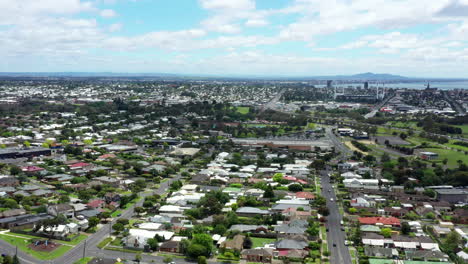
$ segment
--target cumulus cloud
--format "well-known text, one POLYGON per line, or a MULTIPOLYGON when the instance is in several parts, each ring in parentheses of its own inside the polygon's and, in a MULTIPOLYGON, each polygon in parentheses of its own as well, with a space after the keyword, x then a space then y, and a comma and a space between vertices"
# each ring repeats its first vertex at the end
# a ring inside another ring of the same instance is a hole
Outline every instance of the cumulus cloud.
POLYGON ((117 14, 114 10, 110 9, 105 9, 100 12, 100 15, 105 18, 111 18, 117 16, 117 14))

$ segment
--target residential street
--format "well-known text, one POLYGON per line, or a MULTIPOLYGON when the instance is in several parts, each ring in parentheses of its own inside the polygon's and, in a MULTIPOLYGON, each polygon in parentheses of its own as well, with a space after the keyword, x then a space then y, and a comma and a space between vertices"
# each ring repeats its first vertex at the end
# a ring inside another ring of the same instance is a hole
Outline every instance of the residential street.
MULTIPOLYGON (((96 233, 91 235, 84 241, 79 244, 59 258, 49 261, 41 261, 19 250, 18 251, 18 256, 21 262, 27 264, 72 264, 84 256, 93 256, 111 258, 133 259, 136 254, 125 253, 116 251, 104 250, 97 248, 98 243, 108 236, 110 231, 110 227, 113 223, 103 225, 96 233), (84 251, 85 242, 86 244, 86 250, 84 251)), ((172 178, 167 181, 160 184, 159 188, 152 193, 148 192, 139 194, 142 198, 153 194, 157 194, 161 195, 167 192, 171 183, 182 178, 178 174, 176 177, 172 178)), ((0 239, 1 254, 15 255, 16 249, 14 246, 0 239)), ((142 205, 144 199, 142 199, 134 205, 123 211, 120 217, 115 218, 114 221, 120 218, 130 218, 133 214, 134 208, 142 205)), ((142 254, 142 260, 149 261, 153 260, 160 263, 164 257, 152 256, 142 254)), ((176 261, 176 263, 189 263, 182 259, 176 261)))
POLYGON ((321 181, 323 189, 322 194, 327 200, 327 206, 330 213, 327 219, 326 227, 328 228, 327 237, 329 250, 331 254, 330 260, 332 264, 351 264, 351 258, 347 246, 344 245, 345 237, 345 232, 341 230, 341 226, 340 222, 342 219, 338 207, 336 203, 336 198, 335 191, 330 183, 328 175, 329 171, 323 170, 325 171, 321 171, 321 181), (333 198, 333 202, 329 201, 333 198))

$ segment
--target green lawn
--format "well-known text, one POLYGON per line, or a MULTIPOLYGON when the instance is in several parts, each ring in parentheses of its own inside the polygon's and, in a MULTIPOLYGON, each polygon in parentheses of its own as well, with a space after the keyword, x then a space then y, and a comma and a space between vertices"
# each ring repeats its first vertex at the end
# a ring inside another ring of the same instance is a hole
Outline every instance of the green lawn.
POLYGON ((88 237, 86 236, 88 235, 84 235, 82 234, 70 241, 60 241, 60 243, 68 245, 77 245, 88 237))
POLYGON ((465 137, 467 137, 468 135, 468 125, 456 125, 455 127, 461 128, 463 132, 462 132, 465 137))
POLYGON ((103 248, 113 240, 111 237, 108 237, 106 238, 100 242, 98 243, 97 247, 101 249, 103 248))
POLYGON ((72 248, 72 246, 64 245, 62 245, 55 249, 54 251, 50 252, 41 252, 35 251, 31 249, 27 246, 29 246, 30 242, 29 243, 30 238, 27 238, 13 237, 6 235, 2 234, 1 233, 0 238, 1 239, 13 245, 14 246, 18 246, 18 249, 32 256, 42 260, 52 260, 57 258, 63 255, 72 248))
POLYGON ((114 211, 111 215, 112 218, 114 218, 118 216, 118 215, 122 213, 122 211, 121 210, 118 210, 114 211))
POLYGON ((86 264, 92 260, 94 258, 90 257, 87 257, 83 258, 74 263, 75 264, 86 264))
POLYGON ((252 243, 252 248, 261 247, 265 246, 264 245, 273 243, 277 240, 270 238, 265 238, 251 237, 252 243))
POLYGON ((244 115, 249 113, 250 111, 250 107, 237 107, 236 111, 241 114, 245 114, 244 115))
POLYGON ((434 160, 437 161, 435 162, 444 160, 446 157, 448 160, 448 166, 453 167, 459 166, 458 165, 457 160, 462 160, 466 165, 468 162, 468 155, 465 155, 464 152, 460 152, 452 150, 447 149, 433 148, 428 148, 424 150, 426 151, 433 152, 439 154, 439 156, 438 160, 434 160))

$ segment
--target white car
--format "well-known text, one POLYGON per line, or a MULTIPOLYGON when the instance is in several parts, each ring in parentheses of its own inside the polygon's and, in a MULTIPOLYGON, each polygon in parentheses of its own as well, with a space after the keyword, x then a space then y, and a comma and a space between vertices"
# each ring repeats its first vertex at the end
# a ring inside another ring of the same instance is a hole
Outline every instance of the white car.
POLYGON ((332 198, 330 198, 330 201, 333 202, 335 200, 332 198))

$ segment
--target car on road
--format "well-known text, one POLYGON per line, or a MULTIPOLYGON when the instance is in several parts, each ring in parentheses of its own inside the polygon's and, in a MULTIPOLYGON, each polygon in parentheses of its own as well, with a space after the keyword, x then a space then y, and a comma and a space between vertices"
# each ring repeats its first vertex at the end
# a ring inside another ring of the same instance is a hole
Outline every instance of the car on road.
POLYGON ((330 198, 330 201, 333 202, 335 200, 332 198, 330 198))
POLYGON ((333 247, 336 247, 336 245, 337 244, 333 243, 333 247))
POLYGON ((326 228, 326 232, 329 232, 329 228, 326 228))

